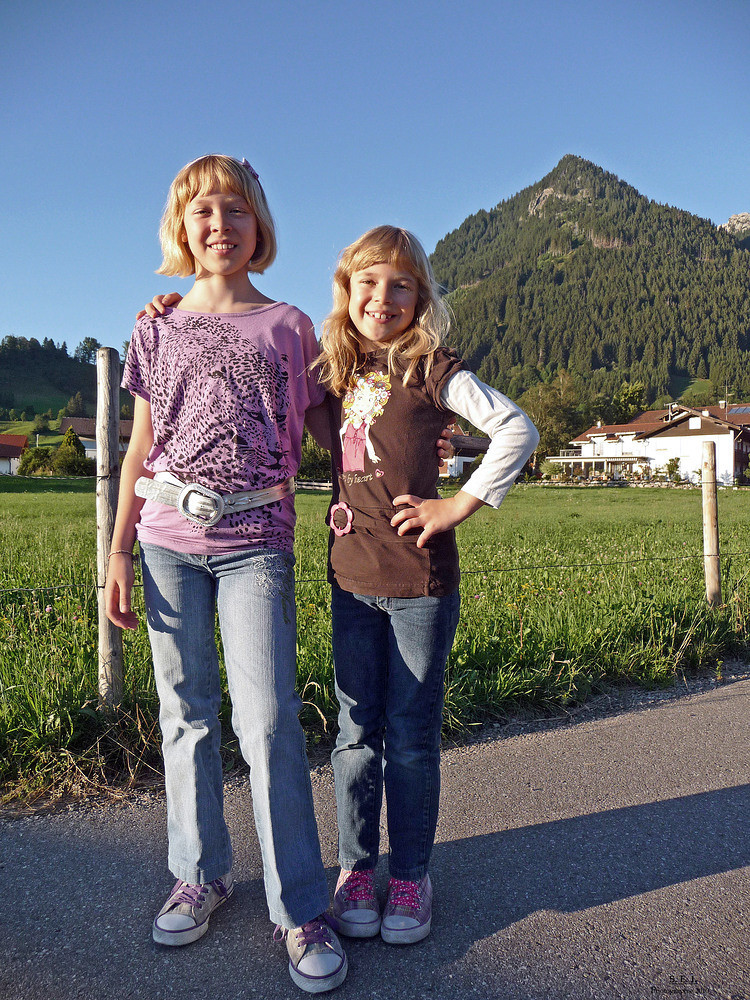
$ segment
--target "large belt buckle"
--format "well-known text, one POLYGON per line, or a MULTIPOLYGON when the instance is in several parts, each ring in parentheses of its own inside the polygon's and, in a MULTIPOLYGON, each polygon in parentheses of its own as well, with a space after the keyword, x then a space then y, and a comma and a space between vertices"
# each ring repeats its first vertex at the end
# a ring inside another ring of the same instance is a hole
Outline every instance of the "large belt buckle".
POLYGON ((225 506, 224 498, 218 493, 199 484, 186 484, 181 491, 177 500, 177 509, 186 519, 200 526, 210 527, 218 523, 224 514, 225 506), (215 511, 206 517, 193 513, 186 508, 188 497, 194 493, 211 501, 215 504, 215 511))

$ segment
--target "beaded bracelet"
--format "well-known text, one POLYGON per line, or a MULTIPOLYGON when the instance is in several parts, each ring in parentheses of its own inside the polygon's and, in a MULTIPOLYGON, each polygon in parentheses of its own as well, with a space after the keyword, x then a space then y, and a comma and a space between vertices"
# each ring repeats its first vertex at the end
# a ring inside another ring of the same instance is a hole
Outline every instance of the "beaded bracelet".
POLYGON ((130 550, 119 549, 121 550, 114 550, 110 552, 107 558, 109 560, 112 555, 119 554, 125 554, 133 558, 133 552, 130 550))

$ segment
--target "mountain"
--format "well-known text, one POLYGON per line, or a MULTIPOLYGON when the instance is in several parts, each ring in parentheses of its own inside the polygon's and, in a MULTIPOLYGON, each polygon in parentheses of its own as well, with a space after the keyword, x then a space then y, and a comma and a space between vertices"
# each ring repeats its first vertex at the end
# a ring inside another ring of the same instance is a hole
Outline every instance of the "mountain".
POLYGON ((96 367, 69 356, 65 344, 57 346, 48 337, 41 343, 35 338, 27 339, 22 337, 6 336, 0 342, 0 410, 7 411, 13 409, 20 413, 31 408, 38 414, 51 409, 54 416, 76 393, 80 391, 88 413, 94 414, 96 405, 96 367))
POLYGON ((737 214, 731 216, 727 222, 720 227, 734 235, 740 245, 746 249, 750 249, 750 213, 745 212, 737 214))
POLYGON ((675 395, 693 379, 709 379, 715 391, 726 386, 739 398, 750 397, 750 255, 747 245, 748 230, 738 223, 721 227, 677 208, 655 203, 616 176, 579 157, 568 155, 543 179, 487 211, 478 211, 439 242, 431 258, 437 279, 445 288, 455 318, 451 343, 481 377, 516 399, 536 384, 551 382, 561 371, 569 374, 589 397, 613 397, 624 383, 643 383, 645 404, 675 395))

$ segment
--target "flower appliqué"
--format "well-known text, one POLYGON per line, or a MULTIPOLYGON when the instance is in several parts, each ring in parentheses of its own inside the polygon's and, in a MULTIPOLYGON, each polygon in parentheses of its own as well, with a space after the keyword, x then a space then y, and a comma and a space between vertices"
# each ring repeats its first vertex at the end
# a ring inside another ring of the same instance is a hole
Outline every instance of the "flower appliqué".
POLYGON ((340 502, 332 506, 330 513, 329 525, 337 537, 350 533, 353 520, 353 512, 345 502, 340 502))

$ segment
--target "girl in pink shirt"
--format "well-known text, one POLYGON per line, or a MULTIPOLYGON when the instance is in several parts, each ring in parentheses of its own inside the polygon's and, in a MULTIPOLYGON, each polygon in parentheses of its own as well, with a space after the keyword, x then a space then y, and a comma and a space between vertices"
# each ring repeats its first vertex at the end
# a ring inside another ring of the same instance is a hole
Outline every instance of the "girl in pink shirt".
POLYGON ((249 280, 272 263, 276 252, 274 225, 258 175, 248 163, 213 154, 186 165, 172 183, 160 233, 164 259, 160 274, 195 275, 195 283, 176 309, 136 323, 122 384, 135 395, 134 431, 124 464, 106 586, 107 614, 121 628, 137 628, 138 619, 131 609, 134 542, 139 540, 149 635, 159 698, 168 812, 169 866, 177 881, 153 923, 153 940, 163 945, 185 945, 204 935, 212 911, 227 900, 233 889, 231 843, 223 815, 223 776, 219 751, 221 688, 214 628, 217 608, 235 731, 248 764, 270 916, 286 939, 291 979, 306 992, 324 992, 342 983, 347 973, 346 955, 324 915, 329 903, 316 826, 304 736, 298 718, 301 701, 295 691, 296 649, 293 554, 294 508, 293 493, 306 411, 320 404, 324 395, 308 368, 318 352, 311 320, 292 306, 266 298, 249 280))

